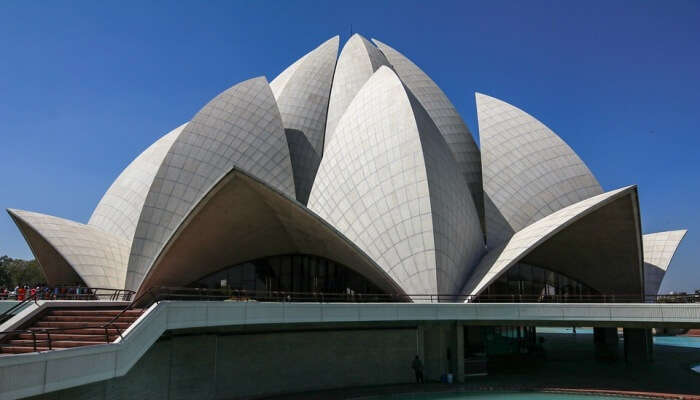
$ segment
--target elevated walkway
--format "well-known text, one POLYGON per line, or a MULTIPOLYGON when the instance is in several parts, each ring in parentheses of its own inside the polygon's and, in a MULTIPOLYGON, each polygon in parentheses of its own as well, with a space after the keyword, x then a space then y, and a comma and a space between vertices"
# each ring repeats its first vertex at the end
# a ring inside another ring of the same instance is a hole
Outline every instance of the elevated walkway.
POLYGON ((271 327, 312 324, 332 327, 341 324, 366 323, 396 324, 401 325, 428 322, 451 321, 463 325, 609 326, 637 328, 648 328, 662 326, 685 328, 700 328, 700 304, 631 304, 479 303, 457 304, 451 303, 429 304, 401 303, 280 303, 217 301, 162 301, 147 308, 114 342, 60 350, 35 352, 0 357, 0 399, 14 399, 82 385, 125 375, 162 334, 170 330, 235 326, 254 326, 261 330, 271 327))

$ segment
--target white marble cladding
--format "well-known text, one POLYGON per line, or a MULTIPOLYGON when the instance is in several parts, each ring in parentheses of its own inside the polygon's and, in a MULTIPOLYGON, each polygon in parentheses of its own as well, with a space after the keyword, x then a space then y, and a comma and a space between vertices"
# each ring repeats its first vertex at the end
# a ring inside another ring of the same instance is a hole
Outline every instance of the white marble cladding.
POLYGON ((418 100, 435 124, 445 140, 459 166, 461 171, 465 178, 480 217, 483 224, 483 201, 482 178, 480 152, 471 133, 461 117, 451 102, 444 93, 431 78, 409 59, 399 52, 387 45, 375 39, 371 39, 377 46, 391 64, 396 73, 405 85, 418 100))
POLYGON ((645 269, 645 294, 650 295, 654 295, 658 294, 664 276, 677 249, 687 230, 676 230, 642 235, 645 269))
POLYGON ((329 104, 324 147, 327 148, 333 137, 335 128, 348 106, 364 84, 380 66, 386 66, 390 65, 382 53, 372 44, 359 34, 354 34, 344 46, 337 61, 329 104))
POLYGON ((534 249, 556 233, 570 225, 583 216, 635 190, 636 186, 629 186, 601 194, 576 203, 548 215, 514 234, 507 243, 489 251, 476 268, 462 292, 467 295, 478 295, 490 284, 534 249))
MULTIPOLYGON (((27 229, 21 225, 25 224, 30 228, 37 232, 50 246, 58 252, 88 286, 96 288, 123 288, 125 279, 126 267, 129 255, 129 243, 123 239, 92 226, 48 215, 33 212, 18 210, 7 210, 13 217, 19 220, 18 227, 27 229)), ((51 265, 44 260, 44 254, 34 254, 44 269, 51 265)), ((29 243, 33 251, 41 246, 37 243, 29 243)), ((22 232, 28 237, 27 232, 22 232)))
MULTIPOLYGON (((537 246, 540 240, 578 217, 564 215, 602 194, 602 188, 586 165, 561 138, 532 116, 498 99, 476 93, 476 103, 482 154, 456 108, 430 77, 397 50, 375 39, 376 46, 357 33, 346 42, 338 58, 339 36, 331 38, 289 66, 269 84, 261 77, 242 82, 217 96, 189 122, 168 133, 138 156, 120 175, 103 196, 86 225, 54 217, 24 214, 26 221, 18 218, 20 211, 9 211, 44 269, 53 272, 52 281, 83 278, 87 284, 137 290, 178 227, 223 176, 237 169, 261 181, 266 185, 311 208, 355 242, 393 277, 395 285, 408 293, 457 293, 466 283, 466 294, 472 294, 511 265, 511 261, 537 246), (126 261, 120 257, 126 247, 126 261)), ((646 294, 656 293, 684 231, 644 235, 646 294)), ((300 223, 299 230, 310 229, 300 223)))
POLYGON ((477 214, 457 165, 446 144, 427 114, 409 94, 395 73, 387 67, 381 67, 360 90, 337 125, 335 138, 327 147, 309 201, 309 207, 330 223, 367 253, 409 293, 456 293, 473 263, 477 261, 484 248, 477 214))
POLYGON ((133 239, 136 228, 146 197, 154 178, 168 151, 186 125, 184 124, 160 138, 130 163, 109 188, 93 212, 88 224, 126 240, 130 245, 133 239))
POLYGON ((539 121, 523 111, 498 99, 477 93, 476 100, 481 147, 487 241, 492 248, 504 243, 516 232, 551 213, 577 202, 602 193, 602 188, 586 165, 561 138, 539 121))
POLYGON ((278 105, 287 137, 294 174, 296 197, 302 203, 306 204, 322 155, 327 113, 331 87, 338 51, 339 37, 335 36, 322 44, 289 67, 270 83, 278 105))
POLYGON ((295 193, 290 157, 280 115, 273 94, 265 78, 259 77, 237 84, 219 95, 198 112, 179 136, 164 159, 146 199, 139 221, 132 246, 128 267, 126 287, 133 290, 137 289, 143 278, 165 244, 191 210, 221 178, 234 168, 243 170, 274 188, 293 198, 295 193))

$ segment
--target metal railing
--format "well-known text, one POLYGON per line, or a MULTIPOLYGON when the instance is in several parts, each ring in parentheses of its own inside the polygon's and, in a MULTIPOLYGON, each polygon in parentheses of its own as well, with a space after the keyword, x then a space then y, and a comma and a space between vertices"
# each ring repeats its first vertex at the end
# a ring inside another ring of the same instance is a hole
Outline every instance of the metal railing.
MULTIPOLYGON (((48 291, 39 290, 33 295, 28 293, 24 299, 18 301, 23 302, 34 297, 37 300, 96 300, 129 301, 134 293, 134 291, 123 289, 102 288, 90 287, 62 286, 57 286, 48 291), (55 292, 54 289, 61 289, 55 292)), ((14 294, 14 298, 10 298, 10 295, 4 295, 0 300, 17 300, 21 295, 14 294)))
MULTIPOLYGON (((253 291, 241 289, 215 289, 172 287, 160 287, 147 290, 133 300, 109 321, 102 324, 87 324, 83 326, 62 328, 24 329, 0 332, 0 348, 10 346, 1 342, 21 334, 31 334, 34 352, 40 347, 53 349, 51 334, 57 334, 68 330, 75 331, 91 329, 104 330, 105 342, 111 342, 110 336, 118 336, 123 338, 123 332, 116 323, 125 313, 138 307, 140 311, 136 317, 137 320, 149 306, 163 300, 198 301, 278 302, 356 303, 436 303, 441 302, 464 303, 587 303, 700 303, 700 295, 660 295, 646 296, 622 294, 576 295, 483 295, 427 294, 344 293, 264 291, 253 291), (46 335, 46 338, 37 338, 37 335, 46 335)), ((132 297, 133 291, 111 289, 99 289, 115 291, 117 297, 132 297)), ((12 308, 15 308, 28 301, 36 301, 35 295, 12 308)))
POLYGON ((20 310, 28 303, 32 301, 37 302, 37 293, 28 297, 16 304, 12 307, 4 311, 0 316, 0 324, 11 318, 15 313, 15 312, 20 310))
POLYGON ((337 302, 363 303, 374 302, 407 302, 436 303, 440 302, 467 303, 650 303, 687 303, 700 302, 700 295, 656 295, 642 296, 638 294, 600 294, 590 295, 568 294, 549 295, 491 294, 470 295, 454 294, 397 294, 375 293, 335 293, 313 292, 271 291, 254 291, 242 289, 219 289, 168 287, 152 288, 158 300, 196 300, 215 301, 219 300, 242 301, 299 302, 320 302, 324 303, 337 302))
MULTIPOLYGON (((46 344, 49 349, 53 349, 52 343, 51 334, 69 330, 96 329, 104 329, 105 335, 105 341, 109 343, 109 329, 115 329, 121 338, 122 333, 118 326, 115 325, 115 321, 127 311, 133 307, 134 302, 130 302, 120 313, 111 320, 105 324, 63 328, 23 329, 0 332, 0 348, 13 346, 4 342, 11 339, 19 334, 28 333, 32 335, 32 345, 35 352, 41 344, 46 344), (37 339, 36 334, 44 334, 48 337, 45 339, 37 339)), ((85 293, 62 293, 54 294, 47 300, 70 300, 93 301, 101 300, 114 301, 127 301, 131 300, 135 292, 131 290, 123 289, 95 288, 82 287, 81 290, 85 293)), ((29 296, 17 304, 0 315, 0 323, 5 321, 12 317, 16 311, 21 310, 27 303, 32 301, 38 304, 38 300, 42 299, 43 293, 38 292, 29 296)))

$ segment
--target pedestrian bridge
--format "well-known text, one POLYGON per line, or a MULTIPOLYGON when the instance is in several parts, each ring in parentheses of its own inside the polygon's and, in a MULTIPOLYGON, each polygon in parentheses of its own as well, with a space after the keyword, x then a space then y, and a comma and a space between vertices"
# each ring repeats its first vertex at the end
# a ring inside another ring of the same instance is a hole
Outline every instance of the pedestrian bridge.
MULTIPOLYGON (((123 334, 112 343, 61 350, 48 351, 0 357, 0 399, 12 399, 45 393, 124 376, 159 338, 167 331, 220 329, 227 327, 255 328, 257 332, 303 326, 328 327, 380 324, 384 326, 404 326, 447 323, 459 325, 572 326, 643 328, 661 327, 700 328, 700 304, 614 303, 588 303, 584 304, 564 303, 471 303, 463 304, 447 303, 429 304, 407 303, 321 303, 206 301, 161 301, 149 307, 123 334)), ((4 324, 0 330, 9 330, 8 326, 17 326, 48 307, 94 307, 95 302, 63 302, 40 301, 4 324)))

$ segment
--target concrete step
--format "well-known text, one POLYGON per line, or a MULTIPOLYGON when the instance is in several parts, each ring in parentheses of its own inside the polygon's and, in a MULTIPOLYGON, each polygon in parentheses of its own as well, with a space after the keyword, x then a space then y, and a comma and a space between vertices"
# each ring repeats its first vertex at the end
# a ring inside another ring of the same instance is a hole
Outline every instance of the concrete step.
MULTIPOLYGON (((77 328, 89 326, 93 326, 102 324, 102 322, 94 323, 92 324, 85 322, 45 321, 39 321, 29 328, 31 330, 38 328, 77 328)), ((129 322, 116 322, 111 325, 123 330, 129 327, 132 324, 129 322)))
MULTIPOLYGON (((63 315, 47 315, 40 320, 45 321, 70 322, 85 322, 100 323, 109 322, 113 320, 115 316, 106 316, 84 315, 77 316, 73 315, 69 316, 63 315)), ((115 322, 119 322, 132 323, 136 321, 137 317, 123 316, 118 318, 115 322)))
MULTIPOLYGON (((51 334, 52 337, 60 332, 60 334, 67 334, 90 335, 105 335, 105 328, 76 328, 68 329, 61 329, 61 330, 51 334)), ((120 330, 113 328, 107 328, 107 333, 111 335, 118 335, 121 331, 123 334, 124 329, 120 328, 120 330)), ((40 330, 45 328, 39 327, 33 327, 28 330, 40 330)))
MULTIPOLYGON (((104 341, 105 339, 104 330, 101 334, 75 334, 55 333, 50 335, 51 341, 57 340, 80 341, 104 341)), ((17 334, 13 339, 33 340, 33 335, 29 333, 17 334)), ((35 334, 37 340, 43 340, 48 339, 49 335, 41 333, 37 333, 39 334, 35 334)), ((107 339, 112 342, 118 337, 118 335, 110 334, 107 339)))
MULTIPOLYGON (((51 340, 51 348, 65 348, 78 347, 101 344, 105 344, 105 341, 69 341, 51 340)), ((16 346, 33 347, 33 340, 26 340, 16 339, 14 340, 10 340, 6 343, 12 346, 16 346)), ((48 340, 44 340, 42 341, 37 341, 37 346, 48 347, 48 340)))
MULTIPOLYGON (((109 316, 113 317, 120 314, 122 311, 122 309, 53 309, 48 311, 47 315, 58 316, 109 316)), ((132 317, 138 317, 143 311, 143 309, 135 309, 124 312, 123 316, 132 317)))

